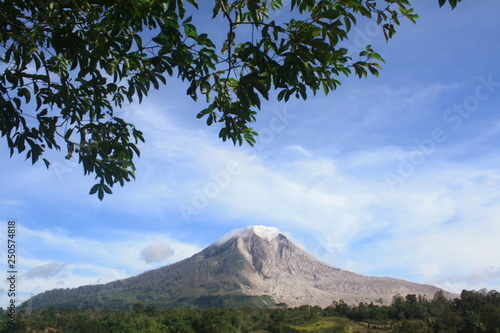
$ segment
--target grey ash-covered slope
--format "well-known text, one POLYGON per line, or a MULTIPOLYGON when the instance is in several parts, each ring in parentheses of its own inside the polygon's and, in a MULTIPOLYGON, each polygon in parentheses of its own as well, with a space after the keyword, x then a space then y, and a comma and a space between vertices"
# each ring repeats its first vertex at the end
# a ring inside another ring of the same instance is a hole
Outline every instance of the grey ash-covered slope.
POLYGON ((277 302, 283 302, 291 306, 296 306, 305 304, 327 306, 334 300, 342 299, 349 304, 357 304, 361 302, 377 302, 382 299, 383 304, 390 304, 394 295, 418 294, 431 298, 440 289, 434 286, 419 284, 391 278, 368 277, 330 266, 316 259, 302 250, 281 233, 260 227, 251 227, 232 237, 225 236, 224 242, 219 241, 207 249, 217 249, 223 253, 236 253, 242 257, 242 267, 246 268, 238 272, 248 281, 240 284, 243 291, 250 295, 270 295, 277 302))
POLYGON ((236 306, 247 305, 268 306, 282 302, 290 306, 296 306, 307 304, 325 307, 331 304, 333 300, 343 300, 349 304, 357 304, 361 302, 380 302, 390 304, 394 295, 418 294, 431 298, 440 289, 434 286, 419 284, 391 278, 369 277, 330 266, 312 257, 297 246, 275 228, 256 226, 235 231, 223 237, 202 251, 180 262, 141 274, 137 276, 101 285, 86 286, 73 289, 59 289, 46 292, 32 298, 33 307, 58 306, 97 306, 107 308, 125 308, 137 302, 162 306, 236 306))

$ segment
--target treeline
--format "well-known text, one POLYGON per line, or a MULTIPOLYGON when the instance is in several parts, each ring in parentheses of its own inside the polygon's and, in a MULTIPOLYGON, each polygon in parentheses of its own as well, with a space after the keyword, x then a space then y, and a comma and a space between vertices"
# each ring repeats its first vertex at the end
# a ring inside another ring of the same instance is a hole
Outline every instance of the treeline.
POLYGON ((136 303, 127 311, 111 311, 95 309, 65 308, 57 310, 51 307, 26 313, 27 309, 18 310, 15 326, 9 323, 5 314, 0 322, 0 332, 46 332, 97 333, 101 332, 204 333, 258 332, 263 333, 332 332, 341 333, 354 332, 432 333, 500 333, 500 293, 496 291, 469 291, 463 290, 460 297, 452 300, 448 299, 439 291, 430 301, 417 295, 395 296, 391 305, 384 306, 362 303, 356 306, 350 306, 342 301, 335 302, 330 306, 323 309, 318 306, 304 306, 289 308, 283 303, 277 305, 273 308, 244 307, 240 308, 210 308, 202 310, 190 309, 161 309, 153 305, 145 306, 141 303, 136 303))

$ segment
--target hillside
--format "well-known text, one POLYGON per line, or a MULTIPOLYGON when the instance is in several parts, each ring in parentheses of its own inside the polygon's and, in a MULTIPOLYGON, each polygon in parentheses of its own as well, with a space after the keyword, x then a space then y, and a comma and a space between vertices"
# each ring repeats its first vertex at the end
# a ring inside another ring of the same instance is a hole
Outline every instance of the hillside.
POLYGON ((431 298, 440 289, 433 286, 413 283, 392 278, 368 277, 330 266, 314 258, 301 249, 276 229, 257 226, 231 232, 200 252, 185 260, 129 278, 100 285, 85 286, 73 289, 58 289, 45 292, 32 298, 32 307, 61 306, 96 307, 119 309, 126 308, 137 302, 165 307, 252 306, 271 306, 277 303, 285 303, 291 307, 306 304, 325 307, 331 304, 333 300, 343 300, 349 304, 367 303, 390 304, 394 295, 418 294, 431 298))

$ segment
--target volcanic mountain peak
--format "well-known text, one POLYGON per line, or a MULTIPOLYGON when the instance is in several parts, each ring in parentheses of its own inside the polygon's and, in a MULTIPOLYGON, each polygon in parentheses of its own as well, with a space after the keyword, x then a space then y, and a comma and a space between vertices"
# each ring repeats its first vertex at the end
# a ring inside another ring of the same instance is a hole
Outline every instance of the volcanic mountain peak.
POLYGON ((278 228, 260 225, 256 225, 238 229, 236 229, 226 234, 216 241, 213 245, 221 245, 225 243, 234 238, 241 238, 245 239, 255 235, 263 239, 270 241, 276 238, 280 235, 285 235, 278 228))
POLYGON ((126 308, 138 301, 165 307, 172 306, 239 306, 251 304, 261 306, 284 302, 290 306, 311 305, 328 306, 335 300, 343 300, 349 304, 376 302, 390 304, 394 295, 418 294, 431 298, 440 288, 390 278, 368 277, 331 266, 316 259, 297 246, 275 227, 251 226, 230 232, 208 247, 191 257, 177 263, 146 272, 137 276, 100 285, 86 286, 69 290, 60 289, 43 293, 33 298, 33 307, 50 306, 101 306, 100 301, 106 307, 126 308))
POLYGON ((233 262, 221 258, 242 258, 245 263, 235 275, 243 277, 246 293, 252 295, 271 295, 276 302, 283 302, 293 306, 308 304, 326 306, 334 299, 342 299, 350 304, 357 304, 361 302, 370 302, 381 299, 386 304, 390 303, 394 295, 413 293, 430 297, 440 288, 389 278, 368 277, 331 266, 316 259, 297 246, 275 227, 251 226, 228 233, 207 249, 208 257, 224 262, 233 262))

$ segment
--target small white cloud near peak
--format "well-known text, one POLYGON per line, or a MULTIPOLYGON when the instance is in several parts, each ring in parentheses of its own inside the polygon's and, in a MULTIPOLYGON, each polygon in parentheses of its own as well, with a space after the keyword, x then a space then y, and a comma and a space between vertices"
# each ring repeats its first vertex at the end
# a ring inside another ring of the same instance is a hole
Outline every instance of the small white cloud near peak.
POLYGON ((162 242, 156 242, 144 248, 140 252, 141 256, 146 263, 150 263, 157 262, 161 261, 173 255, 174 251, 170 246, 162 242))
POLYGON ((260 225, 255 225, 239 229, 236 229, 231 231, 217 240, 213 245, 220 245, 228 241, 233 238, 238 237, 249 237, 254 234, 264 239, 271 240, 275 238, 279 235, 284 233, 277 229, 279 228, 260 225))
POLYGON ((253 226, 249 227, 255 234, 262 238, 264 238, 270 240, 276 238, 278 235, 283 234, 278 228, 274 227, 265 226, 261 225, 256 225, 258 226, 253 226))

